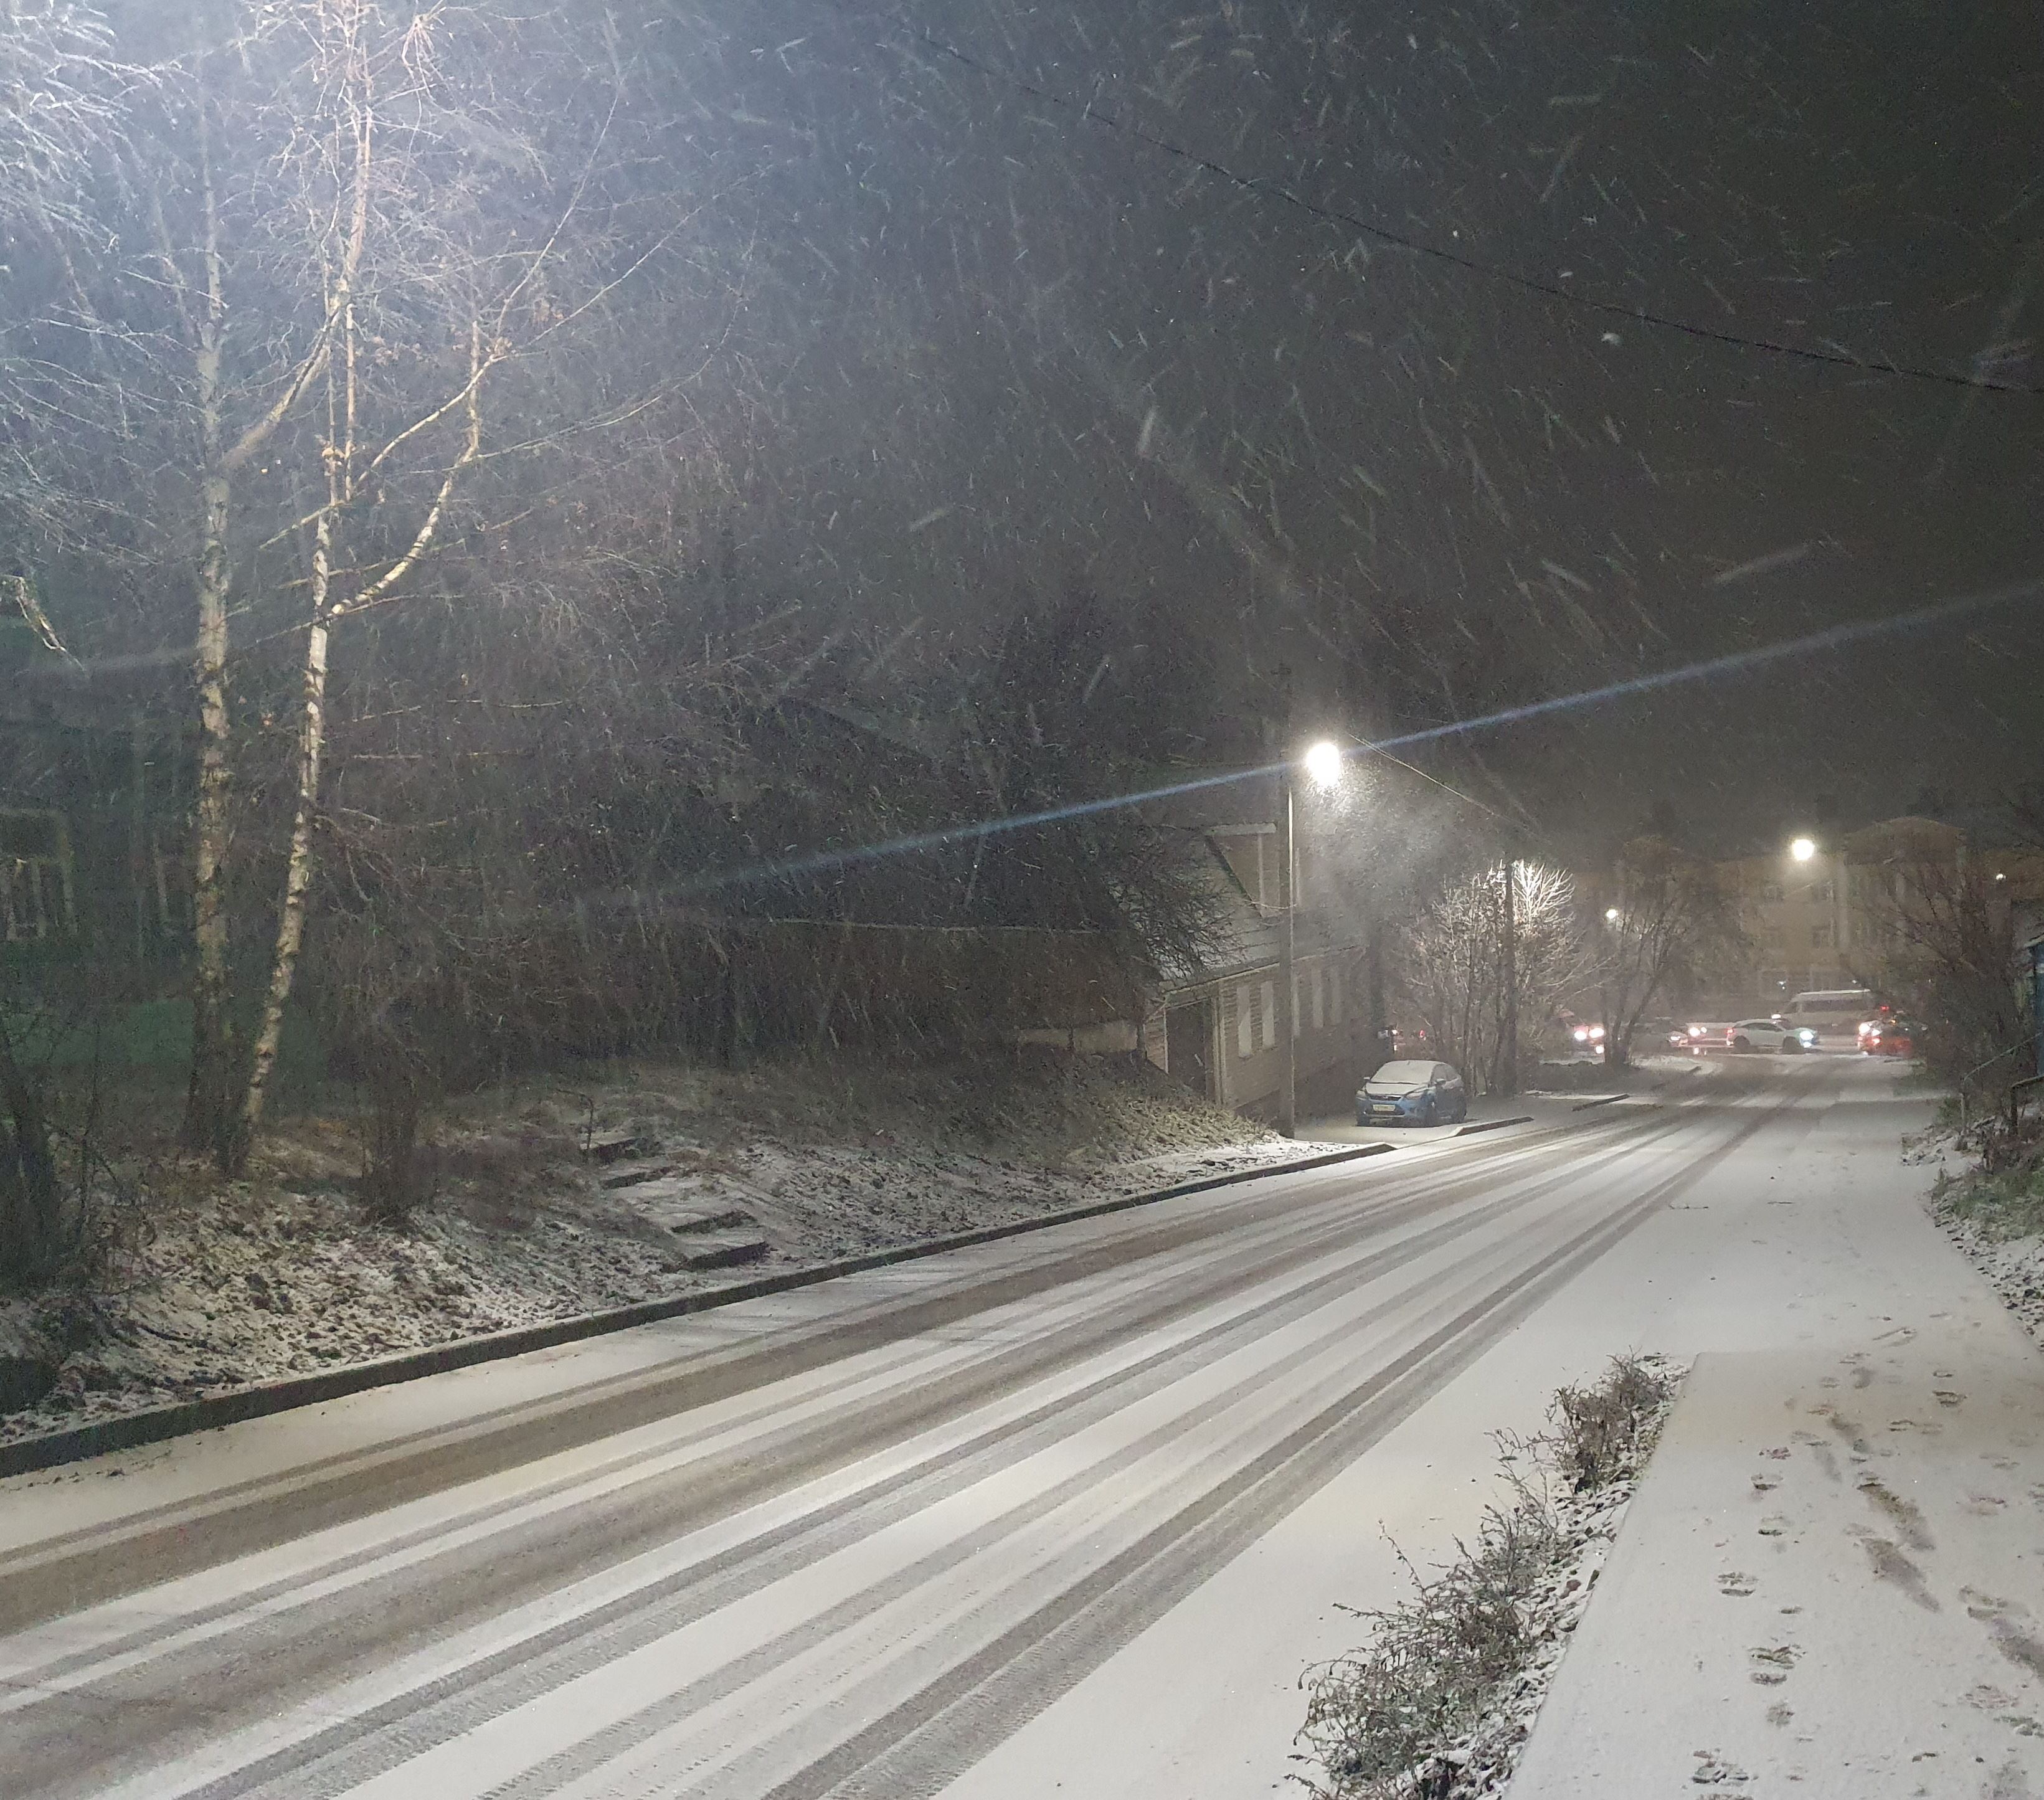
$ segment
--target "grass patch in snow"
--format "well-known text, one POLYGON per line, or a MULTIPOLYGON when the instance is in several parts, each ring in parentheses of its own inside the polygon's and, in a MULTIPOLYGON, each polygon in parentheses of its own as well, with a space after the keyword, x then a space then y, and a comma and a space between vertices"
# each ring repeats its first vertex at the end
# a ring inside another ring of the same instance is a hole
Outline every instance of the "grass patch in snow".
POLYGON ((1990 1173, 1977 1168, 1958 1177, 1941 1173, 1933 1190, 1934 1206, 1941 1219, 1965 1225, 1991 1243, 2044 1234, 2044 1167, 2023 1164, 1990 1173))
POLYGON ((1410 1567, 1414 1594, 1401 1605, 1364 1616, 1371 1633, 1366 1647, 1307 1672, 1308 1717, 1299 1738, 1321 1771, 1317 1778, 1297 1777, 1318 1800, 1467 1800, 1500 1791, 1509 1778, 1559 1656, 1583 1609, 1620 1518, 1678 1390, 1683 1371, 1657 1357, 1618 1357, 1595 1385, 1560 1390, 1549 1407, 1549 1429, 1530 1439, 1499 1439, 1508 1500, 1488 1510, 1473 1542, 1458 1544, 1455 1560, 1429 1575, 1410 1567))

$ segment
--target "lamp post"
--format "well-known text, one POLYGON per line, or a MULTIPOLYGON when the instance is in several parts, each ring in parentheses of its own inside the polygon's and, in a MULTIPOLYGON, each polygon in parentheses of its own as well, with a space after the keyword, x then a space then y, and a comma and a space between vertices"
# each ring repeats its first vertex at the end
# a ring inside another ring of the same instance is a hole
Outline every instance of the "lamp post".
POLYGON ((1852 945, 1847 877, 1844 854, 1841 850, 1826 854, 1817 841, 1808 835, 1797 835, 1786 846, 1791 863, 1805 870, 1820 860, 1828 866, 1831 885, 1830 906, 1832 952, 1841 964, 1852 945))
POLYGON ((1500 1062, 1502 1084, 1498 1091, 1504 1096, 1516 1095, 1520 1060, 1516 890, 1517 881, 1517 858, 1512 856, 1506 859, 1503 871, 1503 917, 1502 967, 1504 1004, 1500 1062))
POLYGON ((1296 1060, 1296 943, 1295 920, 1297 870, 1294 831, 1295 791, 1298 771, 1302 769, 1316 787, 1329 790, 1339 783, 1345 764, 1341 747, 1328 740, 1314 743, 1294 763, 1288 761, 1283 767, 1281 795, 1275 821, 1278 839, 1280 956, 1277 1021, 1280 1057, 1279 1129, 1287 1138, 1297 1136, 1296 1060))

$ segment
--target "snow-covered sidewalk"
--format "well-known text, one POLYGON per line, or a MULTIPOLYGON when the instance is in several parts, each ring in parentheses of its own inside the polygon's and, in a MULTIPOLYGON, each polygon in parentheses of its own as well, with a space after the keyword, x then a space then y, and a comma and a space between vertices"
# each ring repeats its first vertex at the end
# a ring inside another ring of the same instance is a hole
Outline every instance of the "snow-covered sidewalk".
POLYGON ((1751 1352, 1719 1349, 1699 1358, 1529 1744, 1512 1790, 1513 1800, 1591 1800, 1677 1794, 2017 1797, 2044 1791, 2044 1360, 2008 1310, 1925 1215, 1926 1174, 1897 1167, 1891 1177, 1843 1183, 1785 1167, 1769 1270, 1749 1271, 1749 1292, 1718 1296, 1717 1307, 1772 1310, 1790 1329, 1754 1329, 1751 1352))

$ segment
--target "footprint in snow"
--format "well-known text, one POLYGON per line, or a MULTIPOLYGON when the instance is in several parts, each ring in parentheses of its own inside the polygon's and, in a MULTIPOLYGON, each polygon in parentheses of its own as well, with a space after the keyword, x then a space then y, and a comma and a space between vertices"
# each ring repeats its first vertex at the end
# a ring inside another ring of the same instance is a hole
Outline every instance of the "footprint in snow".
POLYGON ((1792 1644, 1754 1647, 1749 1652, 1750 1660, 1755 1666, 1750 1672, 1750 1681, 1761 1686, 1777 1686, 1784 1683, 1801 1654, 1800 1648, 1792 1644))
POLYGON ((1749 1596, 1757 1590, 1757 1578, 1742 1572, 1734 1571, 1723 1574, 1717 1579, 1720 1592, 1727 1597, 1742 1598, 1749 1596))

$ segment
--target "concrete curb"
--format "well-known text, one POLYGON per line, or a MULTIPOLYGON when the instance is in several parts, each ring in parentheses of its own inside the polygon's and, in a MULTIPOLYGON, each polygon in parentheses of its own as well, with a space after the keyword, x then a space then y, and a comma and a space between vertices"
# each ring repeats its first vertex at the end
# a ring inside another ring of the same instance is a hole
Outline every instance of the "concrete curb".
POLYGON ((1458 1137, 1493 1130, 1512 1125, 1536 1122, 1534 1115, 1523 1115, 1507 1118, 1466 1124, 1459 1128, 1454 1135, 1458 1137))
POLYGON ((1385 1142, 1347 1148, 1286 1162, 1242 1170, 828 1263, 814 1264, 720 1287, 468 1337, 334 1369, 270 1379, 217 1394, 0 1444, 0 1479, 48 1468, 118 1449, 137 1447, 455 1370, 820 1283, 824 1281, 1273 1175, 1296 1174, 1389 1152, 1397 1147, 1385 1142))
POLYGON ((1616 1103, 1631 1098, 1629 1093, 1622 1093, 1600 1097, 1573 1106, 1570 1109, 1573 1113, 1616 1103))

